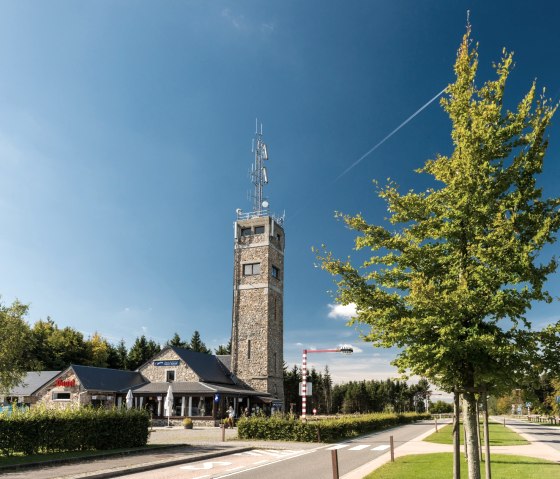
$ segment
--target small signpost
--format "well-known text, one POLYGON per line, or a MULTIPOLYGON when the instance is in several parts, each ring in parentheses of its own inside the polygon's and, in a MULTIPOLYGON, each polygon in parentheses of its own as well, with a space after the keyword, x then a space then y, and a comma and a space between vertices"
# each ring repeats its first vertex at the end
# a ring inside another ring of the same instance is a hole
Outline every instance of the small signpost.
MULTIPOLYGON (((312 383, 310 382, 306 382, 306 396, 312 396, 312 383)), ((302 389, 302 382, 300 382, 299 385, 299 396, 303 396, 302 389)))

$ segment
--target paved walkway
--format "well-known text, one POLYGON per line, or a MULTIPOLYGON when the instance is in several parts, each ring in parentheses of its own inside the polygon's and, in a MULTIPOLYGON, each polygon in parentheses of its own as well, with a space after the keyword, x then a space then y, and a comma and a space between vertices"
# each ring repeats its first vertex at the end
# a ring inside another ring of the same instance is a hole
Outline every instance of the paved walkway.
MULTIPOLYGON (((519 434, 525 439, 531 443, 527 445, 503 446, 491 446, 490 454, 505 454, 525 456, 544 459, 555 462, 560 463, 560 452, 547 444, 539 441, 537 436, 522 432, 512 424, 508 424, 506 419, 506 425, 519 434)), ((396 458, 408 455, 421 454, 427 454, 443 452, 453 453, 452 445, 438 444, 424 441, 422 440, 435 432, 435 428, 402 445, 395 448, 394 454, 396 458)), ((341 479, 362 479, 369 473, 390 461, 390 451, 348 474, 344 475, 341 479)), ((557 434, 560 441, 560 428, 556 428, 549 426, 544 426, 551 430, 549 432, 557 434)), ((502 422, 502 418, 496 418, 496 422, 502 422)), ((540 428, 543 427, 542 424, 534 424, 540 428)))

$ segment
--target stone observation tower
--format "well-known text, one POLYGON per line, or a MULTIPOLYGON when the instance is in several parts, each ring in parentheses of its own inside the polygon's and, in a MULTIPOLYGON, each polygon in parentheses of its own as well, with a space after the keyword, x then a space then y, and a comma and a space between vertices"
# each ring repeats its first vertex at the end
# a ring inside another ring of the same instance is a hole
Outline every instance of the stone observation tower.
POLYGON ((273 216, 269 211, 269 202, 263 195, 263 188, 268 182, 268 176, 265 164, 268 160, 267 146, 263 141, 261 124, 259 133, 258 125, 253 145, 254 161, 251 171, 251 179, 254 187, 252 211, 248 212, 237 209, 237 219, 234 224, 234 265, 232 331, 232 372, 242 381, 255 390, 266 391, 279 401, 284 400, 283 379, 283 297, 285 236, 283 227, 284 217, 273 216))

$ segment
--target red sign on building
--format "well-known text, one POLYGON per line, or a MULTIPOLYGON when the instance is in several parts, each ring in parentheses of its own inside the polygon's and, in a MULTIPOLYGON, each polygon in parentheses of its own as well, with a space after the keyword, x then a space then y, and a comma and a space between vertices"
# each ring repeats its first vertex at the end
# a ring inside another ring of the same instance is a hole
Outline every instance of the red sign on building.
POLYGON ((57 387, 74 387, 76 386, 76 382, 75 379, 67 380, 57 379, 55 384, 56 384, 57 387))

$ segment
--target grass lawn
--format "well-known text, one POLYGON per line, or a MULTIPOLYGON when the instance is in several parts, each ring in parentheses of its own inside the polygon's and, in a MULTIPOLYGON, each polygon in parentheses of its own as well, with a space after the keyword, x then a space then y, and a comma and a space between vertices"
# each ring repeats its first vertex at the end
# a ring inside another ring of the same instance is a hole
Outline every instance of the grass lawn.
MULTIPOLYGON (((489 423, 490 446, 521 445, 530 444, 516 433, 499 423, 489 423)), ((434 433, 426 438, 425 437, 424 441, 441 444, 452 444, 453 440, 452 433, 452 424, 440 428, 438 433, 434 433)), ((460 436, 461 444, 463 444, 464 436, 463 426, 461 423, 460 432, 460 436)), ((484 441, 484 437, 482 424, 480 428, 481 436, 481 441, 484 441)))
MULTIPOLYGON (((368 475, 363 479, 449 479, 452 475, 452 453, 438 453, 436 454, 412 455, 397 458, 394 463, 388 463, 368 475)), ((514 478, 533 479, 555 479, 560 477, 560 464, 540 459, 520 456, 502 455, 491 455, 491 462, 492 479, 510 479, 514 478)), ((467 478, 466 463, 462 454, 461 478, 467 478)), ((481 466, 482 475, 484 475, 484 462, 481 466)))
MULTIPOLYGON (((50 453, 29 455, 18 454, 11 456, 0 456, 0 469, 3 467, 15 466, 61 460, 93 459, 98 456, 107 457, 113 455, 132 454, 174 447, 174 445, 149 445, 145 447, 110 450, 94 450, 50 453)), ((185 444, 180 445, 185 447, 185 444)))

